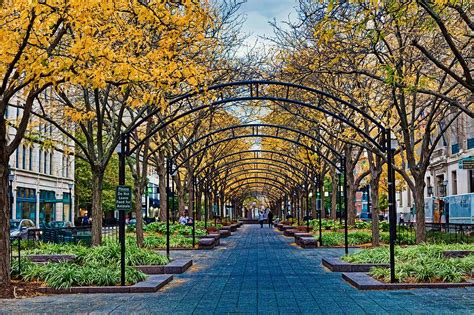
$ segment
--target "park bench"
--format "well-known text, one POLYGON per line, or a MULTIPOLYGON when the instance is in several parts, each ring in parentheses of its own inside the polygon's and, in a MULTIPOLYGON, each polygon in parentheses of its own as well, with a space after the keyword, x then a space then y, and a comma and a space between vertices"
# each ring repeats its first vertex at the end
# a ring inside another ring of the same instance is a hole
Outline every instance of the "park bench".
POLYGON ((217 244, 217 240, 213 237, 202 237, 204 238, 200 238, 198 242, 198 247, 201 249, 210 249, 214 248, 217 244))

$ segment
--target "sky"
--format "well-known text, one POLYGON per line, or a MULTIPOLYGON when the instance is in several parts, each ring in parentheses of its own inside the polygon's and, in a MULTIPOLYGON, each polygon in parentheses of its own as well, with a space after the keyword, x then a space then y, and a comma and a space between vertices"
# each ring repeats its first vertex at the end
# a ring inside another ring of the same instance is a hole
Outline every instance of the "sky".
POLYGON ((296 13, 294 8, 296 5, 297 0, 247 0, 247 2, 241 5, 241 13, 246 16, 246 20, 242 27, 242 32, 250 34, 250 36, 247 40, 247 45, 252 46, 257 39, 261 45, 264 40, 258 37, 266 36, 269 37, 273 35, 273 27, 267 22, 276 20, 278 24, 283 24, 280 22, 296 18, 296 13))

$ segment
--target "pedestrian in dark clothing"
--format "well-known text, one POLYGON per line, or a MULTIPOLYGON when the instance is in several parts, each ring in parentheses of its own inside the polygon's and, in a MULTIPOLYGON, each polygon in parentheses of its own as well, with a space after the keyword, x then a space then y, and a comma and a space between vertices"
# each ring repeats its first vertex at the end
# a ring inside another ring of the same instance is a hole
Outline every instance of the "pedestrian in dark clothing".
POLYGON ((265 220, 263 211, 261 210, 260 209, 258 216, 258 220, 261 227, 262 228, 263 228, 263 224, 265 220))
POLYGON ((271 210, 269 210, 268 215, 268 224, 271 229, 273 222, 273 214, 271 210))

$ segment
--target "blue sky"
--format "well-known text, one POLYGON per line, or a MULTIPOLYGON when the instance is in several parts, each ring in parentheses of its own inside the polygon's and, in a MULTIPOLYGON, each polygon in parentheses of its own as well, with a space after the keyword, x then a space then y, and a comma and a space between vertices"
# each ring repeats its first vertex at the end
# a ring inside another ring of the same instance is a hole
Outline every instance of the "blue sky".
MULTIPOLYGON (((269 25, 268 21, 276 20, 279 25, 283 21, 288 21, 288 18, 293 19, 297 16, 294 7, 296 6, 297 0, 247 0, 247 3, 242 4, 241 13, 245 15, 247 19, 242 28, 242 32, 251 34, 246 44, 251 44, 260 36, 269 36, 273 35, 272 27, 269 25)), ((260 38, 259 41, 263 41, 260 38)))

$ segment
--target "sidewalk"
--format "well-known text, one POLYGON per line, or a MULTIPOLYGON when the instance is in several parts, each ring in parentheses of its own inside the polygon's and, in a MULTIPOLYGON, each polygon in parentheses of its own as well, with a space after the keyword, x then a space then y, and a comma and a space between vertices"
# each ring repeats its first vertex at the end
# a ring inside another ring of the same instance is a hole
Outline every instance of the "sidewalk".
POLYGON ((474 313, 474 289, 387 291, 358 291, 343 281, 340 274, 325 271, 321 265, 321 257, 343 255, 343 249, 310 249, 304 250, 291 245, 292 239, 284 237, 267 227, 261 228, 256 225, 245 225, 230 238, 224 239, 221 246, 211 251, 172 251, 173 257, 193 256, 194 264, 190 271, 176 276, 172 283, 155 294, 128 295, 124 294, 110 295, 79 295, 49 296, 18 300, 1 301, 0 313, 53 312, 57 314, 94 312, 101 313, 117 312, 123 313, 196 314, 248 313, 289 314, 401 314, 474 313))

